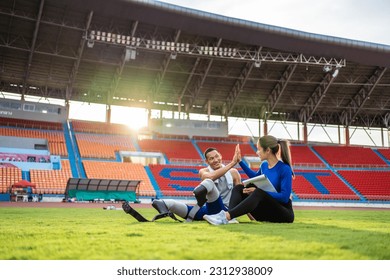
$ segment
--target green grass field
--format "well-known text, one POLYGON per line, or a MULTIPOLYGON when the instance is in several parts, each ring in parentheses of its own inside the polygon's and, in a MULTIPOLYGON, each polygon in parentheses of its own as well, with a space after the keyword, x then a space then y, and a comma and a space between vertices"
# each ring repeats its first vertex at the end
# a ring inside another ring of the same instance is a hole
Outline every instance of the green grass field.
MULTIPOLYGON (((5 260, 25 259, 58 260, 197 260, 239 259, 258 260, 264 259, 273 260, 309 260, 313 259, 330 260, 346 259, 351 260, 390 260, 390 211, 362 210, 297 210, 294 224, 278 224, 254 222, 245 217, 239 217, 240 224, 233 224, 215 227, 205 222, 181 223, 165 218, 153 223, 139 223, 122 211, 105 211, 100 208, 13 208, 1 207, 0 212, 0 259, 5 260)), ((150 218, 156 214, 155 209, 138 209, 141 213, 150 218)))

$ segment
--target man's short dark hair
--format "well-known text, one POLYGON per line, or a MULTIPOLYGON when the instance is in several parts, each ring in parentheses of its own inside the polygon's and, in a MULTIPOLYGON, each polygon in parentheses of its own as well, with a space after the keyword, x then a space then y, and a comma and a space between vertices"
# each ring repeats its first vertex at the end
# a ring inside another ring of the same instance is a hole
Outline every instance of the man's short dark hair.
POLYGON ((213 147, 210 147, 206 149, 204 153, 204 156, 206 160, 207 158, 207 154, 210 152, 215 150, 216 152, 217 150, 217 149, 213 147))

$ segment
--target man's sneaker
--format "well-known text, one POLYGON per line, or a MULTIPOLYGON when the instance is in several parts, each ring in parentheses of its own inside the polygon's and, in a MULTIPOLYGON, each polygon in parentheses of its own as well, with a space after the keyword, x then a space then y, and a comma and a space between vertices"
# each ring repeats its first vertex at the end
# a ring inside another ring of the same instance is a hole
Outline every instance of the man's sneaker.
POLYGON ((228 224, 228 220, 226 219, 226 215, 224 210, 221 210, 218 214, 210 215, 204 215, 203 218, 204 219, 211 224, 216 225, 228 224))
POLYGON ((230 224, 237 224, 240 222, 236 219, 234 218, 230 220, 227 222, 230 224))

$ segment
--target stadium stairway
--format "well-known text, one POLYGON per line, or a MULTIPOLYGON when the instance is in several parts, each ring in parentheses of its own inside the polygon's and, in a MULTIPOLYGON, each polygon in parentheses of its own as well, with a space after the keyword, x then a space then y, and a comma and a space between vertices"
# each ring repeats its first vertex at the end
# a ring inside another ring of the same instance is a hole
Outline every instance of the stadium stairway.
POLYGON ((292 194, 292 200, 295 201, 299 200, 299 198, 297 194, 292 190, 291 196, 292 194))
POLYGON ((374 153, 375 153, 384 161, 390 166, 390 161, 385 157, 376 149, 372 149, 374 153))
POLYGON ((204 157, 203 153, 200 149, 196 143, 197 142, 193 139, 191 139, 191 142, 193 146, 194 146, 198 153, 200 158, 204 159, 204 157))
POLYGON ((27 180, 27 181, 31 182, 30 173, 29 171, 22 171, 22 178, 23 180, 27 180))
POLYGON ((74 153, 76 161, 76 165, 79 172, 79 176, 82 178, 87 178, 84 167, 82 163, 81 158, 80 151, 79 151, 76 139, 75 134, 72 123, 68 121, 68 125, 70 136, 72 140, 74 151, 74 153))
POLYGON ((156 193, 156 199, 158 199, 162 197, 162 193, 160 187, 159 187, 157 182, 153 175, 153 174, 149 166, 144 166, 144 168, 154 189, 156 193))
POLYGON ((327 169, 331 169, 331 167, 327 161, 314 149, 313 148, 312 146, 308 146, 311 151, 324 163, 327 169))
POLYGON ((255 152, 256 154, 257 150, 257 143, 254 143, 252 139, 251 141, 250 139, 249 144, 253 149, 255 152))
POLYGON ((303 172, 296 172, 296 175, 300 175, 304 177, 307 181, 309 181, 314 188, 321 194, 328 194, 330 193, 328 189, 322 184, 318 178, 319 175, 326 176, 327 176, 330 174, 326 172, 309 173, 303 172))
POLYGON ((138 143, 137 139, 134 137, 129 138, 131 139, 132 143, 135 148, 137 152, 141 152, 142 150, 138 143))
POLYGON ((86 178, 85 171, 81 163, 81 159, 80 154, 77 147, 77 143, 75 138, 73 129, 71 124, 69 120, 67 122, 63 124, 65 141, 66 141, 66 145, 68 152, 68 158, 70 163, 72 175, 75 178, 86 178))
POLYGON ((118 151, 115 152, 116 162, 122 162, 122 160, 120 155, 118 151))

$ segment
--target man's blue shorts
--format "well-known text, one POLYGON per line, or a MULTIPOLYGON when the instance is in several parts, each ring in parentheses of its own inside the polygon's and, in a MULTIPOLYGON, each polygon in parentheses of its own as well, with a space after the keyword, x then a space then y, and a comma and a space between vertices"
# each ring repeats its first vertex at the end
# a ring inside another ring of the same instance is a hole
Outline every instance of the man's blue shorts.
MULTIPOLYGON (((203 220, 203 216, 207 214, 207 215, 211 215, 219 213, 222 209, 223 210, 227 211, 228 210, 223 203, 221 196, 219 196, 217 200, 213 202, 206 202, 206 204, 202 206, 196 214, 194 218, 194 220, 203 220)), ((194 206, 191 206, 187 205, 188 209, 188 213, 190 212, 193 207, 194 206)))

